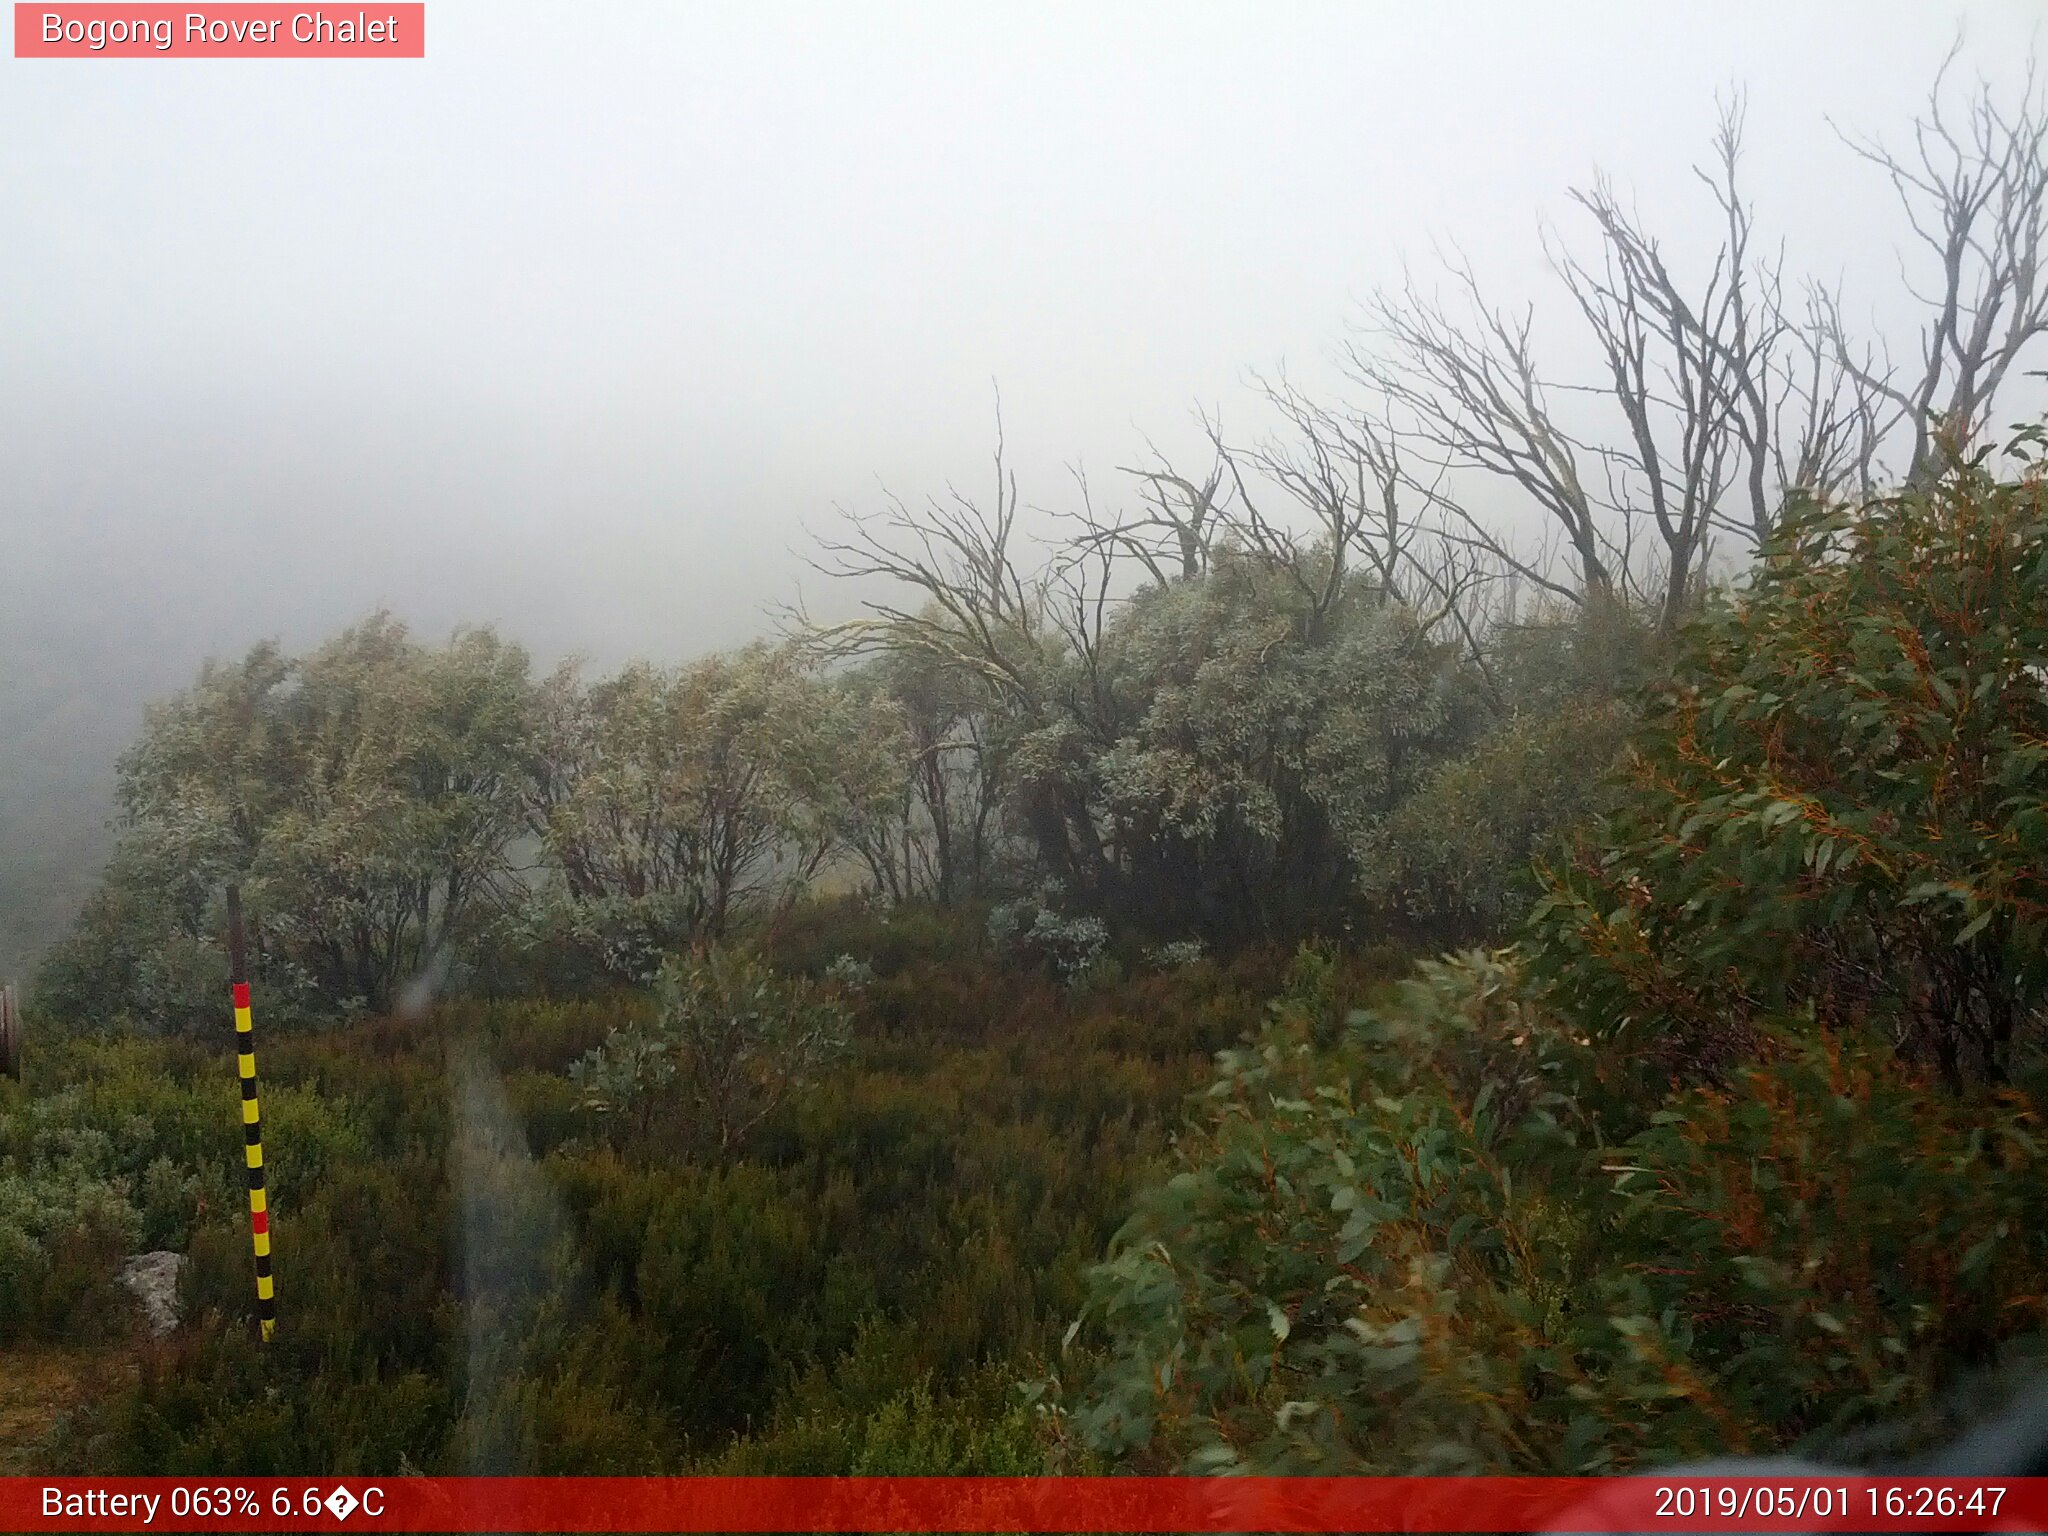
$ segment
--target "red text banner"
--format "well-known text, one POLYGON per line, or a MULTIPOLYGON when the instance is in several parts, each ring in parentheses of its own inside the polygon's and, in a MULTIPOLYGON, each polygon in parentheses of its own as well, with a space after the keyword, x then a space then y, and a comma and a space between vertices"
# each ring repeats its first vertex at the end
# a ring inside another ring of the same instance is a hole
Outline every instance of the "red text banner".
POLYGON ((14 49, 16 58, 424 58, 426 6, 422 3, 382 3, 332 6, 249 3, 185 5, 153 4, 14 4, 14 49))
POLYGON ((1674 1474, 1613 1479, 1473 1478, 432 1478, 0 1479, 0 1531, 764 1532, 1509 1532, 2048 1531, 2048 1479, 1739 1478, 1674 1474))

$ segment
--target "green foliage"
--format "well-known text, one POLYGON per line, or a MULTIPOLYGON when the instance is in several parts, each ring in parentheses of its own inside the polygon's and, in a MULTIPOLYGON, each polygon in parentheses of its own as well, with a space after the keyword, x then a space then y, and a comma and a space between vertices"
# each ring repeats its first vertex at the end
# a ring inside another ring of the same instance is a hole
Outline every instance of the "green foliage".
MULTIPOLYGON (((184 1033, 197 1032, 210 1014, 217 1016, 229 973, 224 948, 205 929, 212 912, 211 877, 225 872, 222 865, 193 864, 152 837, 127 837, 116 846, 99 885, 87 897, 70 932, 48 949, 36 978, 34 999, 50 1016, 72 1023, 119 1023, 184 1033)), ((266 982, 277 980, 275 968, 265 968, 266 982)))
MULTIPOLYGON (((1037 1417, 1003 1372, 981 1372, 948 1398, 934 1395, 928 1375, 873 1405, 847 1401, 847 1394, 814 1376, 798 1387, 763 1432, 747 1440, 704 1469, 708 1474, 732 1476, 1029 1476, 1045 1471, 1045 1448, 1037 1417)), ((856 1347, 857 1353, 879 1334, 868 1333, 856 1347)))
POLYGON ((1640 1037, 1676 1062, 1709 1068, 1751 1048, 1755 1022, 1770 1011, 1809 1010, 1827 1022, 1874 1025, 1956 1084, 1966 1074, 2004 1081, 2017 1043, 2048 997, 2048 487, 2036 473, 2002 484, 1976 464, 1960 464, 1927 489, 1847 508, 1808 507, 1792 515, 1740 597, 1715 603, 1687 630, 1673 679, 1656 692, 1630 758, 1630 794, 1581 857, 1553 877, 1541 909, 1536 964, 1605 1035, 1640 1037))
POLYGON ((569 1075, 583 1089, 586 1106, 610 1116, 631 1117, 642 1136, 661 1126, 687 1142, 727 1155, 738 1148, 757 1125, 846 1051, 849 1019, 839 1000, 808 980, 777 977, 758 957, 716 946, 666 963, 656 980, 657 1011, 653 1021, 626 1025, 572 1067, 569 1075))
POLYGON ((261 1050, 280 1310, 278 1341, 256 1346, 232 1056, 185 1040, 86 1037, 39 1049, 31 1083, 0 1085, 0 1199, 34 1212, 33 1276, 6 1275, 11 1294, 72 1300, 36 1307, 26 1338, 76 1341, 132 1326, 112 1275, 151 1226, 189 1256, 185 1328, 98 1383, 60 1444, 52 1470, 428 1472, 1031 1472, 1043 1465, 1040 1422, 1015 1390, 1081 1300, 1081 1275, 1119 1220, 1209 1053, 1241 1031, 1274 973, 1265 961, 1154 972, 1115 990, 1078 993, 959 954, 976 924, 843 906, 804 913, 777 960, 820 968, 884 931, 872 980, 833 999, 737 953, 677 974, 674 993, 770 1013, 798 998, 846 1011, 854 1025, 826 1092, 787 1095, 724 1157, 680 1149, 659 1115, 599 1140, 566 1070, 616 1032, 654 1024, 658 1005, 646 996, 449 1004, 424 1015, 279 1036, 261 1050), (103 1236, 93 1202, 112 1202, 119 1228, 103 1236))
POLYGON ((38 1071, 27 1086, 0 1083, 0 1292, 10 1299, 0 1311, 0 1342, 118 1335, 130 1314, 126 1295, 114 1283, 121 1259, 133 1251, 185 1247, 207 1202, 226 1203, 231 1188, 226 1137, 237 1109, 231 1080, 209 1094, 173 1080, 184 1055, 155 1046, 57 1042, 38 1052, 38 1071), (200 1166, 209 1124, 219 1133, 223 1151, 211 1175, 200 1166))
POLYGON ((1362 868, 1362 888, 1378 922, 1412 938, 1439 945, 1507 937, 1540 895, 1530 862, 1585 826, 1612 798, 1608 772, 1621 755, 1634 714, 1628 700, 1652 674, 1661 646, 1652 620, 1611 599, 1564 612, 1542 611, 1525 623, 1503 626, 1485 668, 1499 715, 1468 750, 1435 764, 1392 813, 1362 868))
POLYGON ((493 930, 501 992, 548 977, 582 998, 478 1001, 281 1037, 264 1058, 284 1330, 256 1353, 226 1041, 59 1034, 27 1088, 0 1087, 0 1267, 16 1338, 80 1338, 121 1318, 109 1277, 132 1244, 186 1248, 190 1324, 92 1397, 63 1454, 92 1471, 1011 1471, 1106 1466, 1349 1472, 1583 1472, 1840 1438, 1930 1403, 1948 1373, 2048 1329, 2048 1181, 2034 1101, 2009 1086, 2042 1001, 2043 486, 1964 468, 1913 496, 1793 517, 1747 592, 1709 607, 1679 639, 1674 682, 1649 695, 1620 781, 1595 781, 1634 716, 1616 692, 1642 660, 1626 613, 1528 627, 1472 672, 1356 574, 1228 550, 1075 632, 1019 600, 990 654, 950 650, 944 617, 897 616, 924 649, 894 679, 827 680, 780 651, 527 690, 521 660, 484 640, 430 653, 373 624, 302 664, 259 651, 162 713, 130 762, 131 837, 83 930, 107 946, 52 970, 73 1005, 164 1025, 219 1012, 214 890, 227 871, 313 915, 266 925, 259 980, 290 1007, 377 993, 306 924, 391 916, 382 954, 400 968, 457 939, 456 884, 482 913, 519 809, 555 864, 546 892, 493 930), (1434 963, 1395 991, 1336 932, 1455 935, 1509 924, 1517 860, 1605 807, 1513 948, 1434 963), (889 897, 929 891, 951 907, 797 895, 849 851, 889 897), (748 915, 750 934, 665 961, 650 995, 605 982, 748 915), (1150 1192, 1176 1108, 1219 1049, 1203 1112, 1150 1192), (1014 850, 1041 897, 979 909, 1014 850), (471 731, 495 780, 450 778, 471 731), (1041 1374, 1077 1310, 1058 1378, 1041 1374))
POLYGON ((1510 960, 1476 955, 1425 970, 1388 1008, 1358 1015, 1338 1049, 1319 1053, 1286 1007, 1256 1049, 1224 1053, 1204 1130, 1181 1141, 1179 1173, 1148 1196, 1091 1282, 1082 1383, 1062 1417, 1076 1451, 1143 1466, 1381 1474, 1603 1471, 1723 1451, 1756 1451, 1836 1431, 1925 1402, 1946 1368, 2047 1323, 2048 1239, 2029 1215, 2048 1194, 2048 1165, 2023 1102, 1938 1099, 1869 1044, 1799 1035, 1728 1088, 1678 1094, 1651 1114, 1635 1106, 1641 1086, 1529 996, 1510 960), (1614 1128, 1649 1121, 1617 1144, 1614 1128))
POLYGON ((1593 697, 1513 716, 1478 742, 1469 754, 1439 765, 1389 818, 1378 856, 1368 865, 1364 884, 1397 926, 1438 939, 1505 936, 1525 915, 1539 894, 1530 861, 1585 823, 1602 804, 1605 767, 1618 757, 1629 721, 1628 709, 1616 699, 1593 697))
POLYGON ((849 953, 883 978, 915 966, 942 966, 964 976, 973 973, 986 948, 985 915, 962 904, 943 906, 932 903, 885 903, 860 894, 829 897, 814 896, 791 907, 760 933, 760 943, 777 968, 789 973, 819 977, 849 953))
POLYGON ((122 1257, 130 1251, 144 1223, 124 1187, 69 1165, 44 1164, 27 1169, 0 1169, 0 1292, 7 1300, 0 1312, 0 1346, 25 1338, 64 1334, 103 1326, 121 1309, 114 1276, 122 1257))
POLYGON ((1222 1055, 1207 1125, 1179 1142, 1178 1173, 1146 1197, 1092 1280, 1069 1389, 1045 1383, 1073 1456, 1202 1470, 1414 1473, 1611 1471, 1720 1452, 1830 1443, 1930 1403, 1948 1377, 2048 1330, 2048 1171, 2034 1099, 2004 1085, 2044 1001, 2043 805, 2048 803, 2048 519, 2038 475, 2003 484, 1965 464, 1926 489, 1848 509, 1797 509, 1745 593, 1713 603, 1681 634, 1674 678, 1648 701, 1611 811, 1530 915, 1524 957, 1510 950, 1436 965, 1333 1039, 1322 963, 1305 954, 1257 1047, 1222 1055))

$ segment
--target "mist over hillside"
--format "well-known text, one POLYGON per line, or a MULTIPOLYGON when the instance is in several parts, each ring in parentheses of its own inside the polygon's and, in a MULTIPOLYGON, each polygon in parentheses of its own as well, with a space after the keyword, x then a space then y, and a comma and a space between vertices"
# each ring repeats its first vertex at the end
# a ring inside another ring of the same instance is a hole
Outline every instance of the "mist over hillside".
MULTIPOLYGON (((799 7, 628 8, 565 43, 541 6, 439 4, 430 57, 406 68, 13 64, 0 111, 0 183, 23 235, 2 249, 1 378, 0 973, 19 976, 66 921, 106 852, 112 760, 140 727, 142 705, 267 635, 301 647, 383 604, 427 634, 495 622, 539 656, 684 658, 764 632, 769 609, 799 596, 825 617, 855 606, 802 563, 834 506, 984 479, 996 379, 1030 508, 1075 509, 1074 466, 1099 497, 1131 499, 1119 465, 1201 453, 1198 405, 1252 438, 1268 421, 1242 370, 1279 368, 1310 390, 1337 380, 1328 352, 1368 291, 1448 237, 1511 304, 1546 291, 1538 221, 1567 218, 1566 189, 1606 171, 1674 238, 1711 240, 1713 217, 1686 173, 1712 133, 1715 94, 1741 84, 1751 104, 1746 182, 1804 270, 1845 282, 1858 319, 1908 333, 1893 284, 1882 177, 1846 174, 1825 122, 1896 138, 1959 29, 1970 69, 2015 72, 2035 43, 2032 6, 1720 7, 1713 19, 1592 5, 1568 23, 1503 7, 1132 7, 972 12, 905 4, 843 15, 799 7)), ((1599 363, 1547 310, 1558 357, 1599 363)))
POLYGON ((140 726, 143 699, 174 683, 174 678, 137 679, 133 652, 125 657, 84 640, 72 647, 54 644, 46 629, 29 638, 10 636, 12 653, 24 659, 0 678, 0 736, 6 742, 0 774, 0 864, 7 872, 0 896, 0 975, 25 975, 35 956, 64 930, 95 881, 113 842, 104 823, 113 815, 113 760, 140 726))
MULTIPOLYGON (((1911 1469, 2048 1365, 2048 234, 2048 33, 2022 0, 1716 4, 823 0, 433 0, 424 56, 104 58, 86 34, 0 71, 0 983, 0 1179, 0 1473, 391 1477, 394 1502, 441 1475, 772 1475, 838 1496, 837 1477, 1117 1474, 1612 1477, 1611 1495, 1717 1486, 1687 1464, 1823 1462, 1836 1499, 1858 1472, 1911 1469)), ((1972 1478, 2043 1457, 1965 1440, 1972 1478)))

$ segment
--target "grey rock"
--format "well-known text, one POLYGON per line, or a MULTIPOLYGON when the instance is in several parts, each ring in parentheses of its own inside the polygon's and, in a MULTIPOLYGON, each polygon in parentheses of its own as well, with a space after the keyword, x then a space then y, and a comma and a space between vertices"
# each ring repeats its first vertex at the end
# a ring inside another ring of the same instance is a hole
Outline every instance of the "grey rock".
POLYGON ((184 1255, 171 1251, 156 1251, 133 1256, 125 1261, 119 1273, 120 1282, 136 1295, 151 1335, 160 1338, 175 1330, 179 1324, 179 1282, 188 1261, 184 1255))

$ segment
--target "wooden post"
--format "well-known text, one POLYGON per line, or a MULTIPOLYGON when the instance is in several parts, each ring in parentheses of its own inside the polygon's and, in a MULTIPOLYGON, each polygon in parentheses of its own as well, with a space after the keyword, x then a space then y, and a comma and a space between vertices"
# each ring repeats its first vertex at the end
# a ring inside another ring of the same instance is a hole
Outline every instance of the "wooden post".
POLYGON ((19 1081, 21 1075, 21 1035, 15 987, 11 983, 0 988, 0 1075, 19 1081))
POLYGON ((271 1244, 246 957, 245 934, 238 885, 227 886, 228 939, 233 1017, 236 1032, 258 1312, 262 1341, 271 1342, 275 1327, 275 1309, 271 1259, 271 1244))

